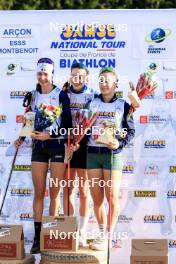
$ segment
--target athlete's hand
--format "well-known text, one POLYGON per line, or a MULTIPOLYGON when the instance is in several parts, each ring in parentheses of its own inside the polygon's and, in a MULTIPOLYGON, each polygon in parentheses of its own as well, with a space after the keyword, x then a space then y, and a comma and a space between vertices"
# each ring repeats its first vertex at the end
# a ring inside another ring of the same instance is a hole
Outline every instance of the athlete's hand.
POLYGON ((116 138, 113 142, 110 142, 106 145, 109 149, 114 150, 118 149, 119 147, 119 142, 116 138))
POLYGON ((71 144, 70 147, 70 151, 73 152, 77 151, 79 149, 80 145, 78 144, 71 144))
POLYGON ((33 131, 31 135, 31 137, 32 139, 44 141, 50 139, 50 134, 46 132, 33 131))
POLYGON ((16 148, 19 148, 23 143, 23 139, 22 141, 19 137, 19 139, 15 140, 14 144, 16 148))

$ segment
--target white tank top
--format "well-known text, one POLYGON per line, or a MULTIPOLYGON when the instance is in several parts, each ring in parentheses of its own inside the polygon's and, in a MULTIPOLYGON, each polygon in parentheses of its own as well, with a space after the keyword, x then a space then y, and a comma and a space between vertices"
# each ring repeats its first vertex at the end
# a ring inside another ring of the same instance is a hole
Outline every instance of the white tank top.
POLYGON ((112 102, 108 103, 103 102, 100 98, 97 98, 93 99, 88 108, 94 112, 99 112, 99 115, 96 120, 92 129, 92 132, 90 137, 89 138, 88 146, 105 147, 107 147, 103 144, 98 144, 95 142, 95 138, 100 128, 102 128, 102 123, 104 123, 104 121, 110 122, 115 125, 118 131, 121 132, 122 127, 122 123, 124 112, 124 107, 125 101, 122 99, 117 99, 112 102))

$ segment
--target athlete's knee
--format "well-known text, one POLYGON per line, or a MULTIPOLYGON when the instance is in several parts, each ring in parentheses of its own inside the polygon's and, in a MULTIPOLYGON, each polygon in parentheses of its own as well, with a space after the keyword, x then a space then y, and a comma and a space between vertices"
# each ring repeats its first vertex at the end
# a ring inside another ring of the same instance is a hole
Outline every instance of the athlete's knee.
POLYGON ((38 190, 34 192, 34 199, 37 200, 43 200, 45 195, 45 191, 39 190, 38 190))
POLYGON ((94 197, 93 199, 94 207, 101 207, 102 206, 104 201, 104 197, 98 196, 100 197, 94 197))

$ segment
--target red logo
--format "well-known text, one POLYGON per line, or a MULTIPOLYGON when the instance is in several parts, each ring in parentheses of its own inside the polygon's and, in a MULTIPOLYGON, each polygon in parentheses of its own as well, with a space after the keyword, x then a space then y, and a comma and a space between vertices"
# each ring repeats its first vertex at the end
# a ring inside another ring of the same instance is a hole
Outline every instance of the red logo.
POLYGON ((22 115, 16 115, 16 123, 23 123, 24 116, 22 115))
POLYGON ((166 91, 165 94, 165 99, 173 99, 173 91, 166 91))
POLYGON ((140 116, 140 123, 144 124, 148 123, 148 116, 140 116))

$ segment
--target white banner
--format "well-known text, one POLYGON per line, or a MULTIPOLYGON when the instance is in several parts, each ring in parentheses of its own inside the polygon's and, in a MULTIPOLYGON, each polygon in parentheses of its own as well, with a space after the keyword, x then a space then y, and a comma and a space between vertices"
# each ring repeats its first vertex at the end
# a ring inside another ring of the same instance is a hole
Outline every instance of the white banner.
MULTIPOLYGON (((176 16, 176 10, 71 10, 67 11, 62 10, 58 11, 0 11, 0 158, 0 198, 2 199, 14 153, 13 142, 18 136, 22 123, 23 110, 22 103, 25 93, 34 89, 36 84, 36 61, 42 57, 49 57, 55 62, 54 82, 61 87, 68 80, 71 66, 74 61, 79 61, 84 63, 90 71, 89 86, 98 90, 98 74, 101 67, 113 67, 120 77, 119 91, 122 97, 127 100, 128 82, 130 80, 136 83, 140 74, 152 67, 156 67, 156 76, 160 83, 154 95, 143 100, 141 108, 134 113, 136 133, 134 141, 123 150, 124 164, 120 196, 121 212, 116 228, 117 237, 113 242, 113 246, 110 264, 130 264, 131 238, 169 238, 170 263, 174 263, 176 231, 175 203, 176 193, 175 179, 176 167, 175 139, 176 123, 176 113, 175 109, 176 97, 176 28, 175 24, 176 16)), ((6 199, 1 222, 8 223, 23 223, 27 251, 31 246, 33 234, 33 215, 32 208, 33 190, 30 167, 30 157, 31 153, 30 140, 26 140, 18 155, 6 199)), ((97 229, 97 226, 91 202, 91 209, 88 230, 97 229)), ((48 213, 49 198, 47 189, 46 194, 44 214, 48 213)), ((78 194, 75 199, 77 204, 79 203, 78 194)))

